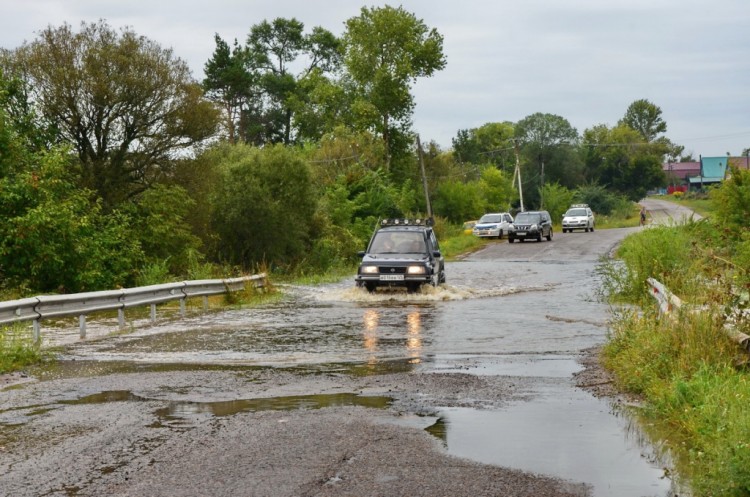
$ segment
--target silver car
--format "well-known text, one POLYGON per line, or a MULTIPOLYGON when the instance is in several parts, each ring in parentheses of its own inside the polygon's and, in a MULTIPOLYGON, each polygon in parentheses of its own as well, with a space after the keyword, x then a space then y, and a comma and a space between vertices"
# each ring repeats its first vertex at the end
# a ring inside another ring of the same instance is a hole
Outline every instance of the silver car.
POLYGON ((563 215, 562 224, 562 229, 563 233, 567 232, 571 232, 575 229, 581 229, 587 232, 593 232, 595 227, 595 219, 592 211, 587 204, 575 204, 563 215))
POLYGON ((500 213, 488 213, 482 216, 477 222, 472 231, 473 235, 481 237, 492 237, 500 239, 507 233, 514 220, 510 213, 504 212, 500 213))

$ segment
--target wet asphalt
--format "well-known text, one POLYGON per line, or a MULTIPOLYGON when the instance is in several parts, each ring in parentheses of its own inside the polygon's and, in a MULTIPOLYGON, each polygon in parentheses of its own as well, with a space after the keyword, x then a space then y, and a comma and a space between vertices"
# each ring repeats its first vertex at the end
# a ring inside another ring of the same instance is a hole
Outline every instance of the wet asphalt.
MULTIPOLYGON (((285 287, 285 299, 259 308, 192 314, 186 319, 134 324, 129 334, 110 334, 117 325, 105 321, 89 326, 89 341, 70 340, 69 330, 58 329, 59 363, 46 371, 35 371, 31 381, 0 390, 0 495, 31 496, 147 495, 152 496, 435 496, 669 496, 675 493, 661 460, 627 409, 575 387, 574 375, 582 369, 581 356, 605 341, 610 310, 598 297, 597 265, 633 229, 555 234, 552 242, 492 243, 482 251, 447 265, 447 285, 415 294, 354 289, 353 280, 320 287, 285 287)), ((56 330, 49 330, 45 339, 54 344, 56 330)))

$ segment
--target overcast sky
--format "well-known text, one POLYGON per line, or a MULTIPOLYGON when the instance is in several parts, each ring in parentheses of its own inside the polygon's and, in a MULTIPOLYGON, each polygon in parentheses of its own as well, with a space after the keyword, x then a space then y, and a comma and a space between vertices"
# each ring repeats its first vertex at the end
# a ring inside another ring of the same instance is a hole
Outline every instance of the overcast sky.
POLYGON ((645 98, 660 107, 668 128, 666 136, 697 156, 737 155, 750 146, 750 0, 519 0, 510 1, 464 0, 407 0, 396 2, 341 0, 176 0, 57 0, 0 0, 0 48, 12 49, 34 39, 43 28, 69 23, 77 30, 81 22, 104 19, 114 28, 128 27, 170 49, 189 64, 196 79, 204 78, 203 67, 215 49, 214 37, 216 33, 231 44, 235 38, 244 43, 250 27, 264 20, 293 17, 304 23, 306 32, 319 25, 341 36, 346 20, 359 14, 362 6, 400 5, 443 35, 447 68, 416 83, 414 125, 423 142, 433 140, 448 149, 458 130, 478 127, 488 122, 518 121, 535 112, 555 114, 567 119, 579 132, 598 124, 615 125, 633 101, 645 98))

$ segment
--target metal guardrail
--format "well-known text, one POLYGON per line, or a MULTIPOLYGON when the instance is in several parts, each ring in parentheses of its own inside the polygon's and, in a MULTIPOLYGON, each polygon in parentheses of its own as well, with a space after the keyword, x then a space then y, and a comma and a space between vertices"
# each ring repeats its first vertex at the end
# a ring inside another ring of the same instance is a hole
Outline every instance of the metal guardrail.
POLYGON ((255 275, 228 279, 197 280, 105 291, 61 295, 39 296, 10 301, 0 302, 0 325, 26 321, 33 321, 34 340, 40 340, 40 320, 58 317, 79 316, 80 338, 86 338, 86 316, 94 312, 117 309, 120 330, 125 328, 125 309, 145 305, 151 305, 151 322, 156 321, 156 305, 167 301, 180 300, 180 315, 185 316, 186 298, 203 296, 203 308, 208 309, 208 296, 240 291, 249 283, 256 288, 266 287, 267 277, 265 273, 255 275))
MULTIPOLYGON (((682 300, 670 292, 665 285, 653 278, 648 278, 647 282, 651 290, 651 295, 659 302, 660 313, 664 315, 670 315, 673 310, 682 308, 683 304, 682 300)), ((740 331, 735 328, 735 322, 742 313, 734 311, 733 315, 728 316, 723 326, 724 334, 742 347, 745 351, 750 352, 750 336, 740 331)), ((696 308, 692 311, 697 312, 703 310, 702 308, 696 308)))

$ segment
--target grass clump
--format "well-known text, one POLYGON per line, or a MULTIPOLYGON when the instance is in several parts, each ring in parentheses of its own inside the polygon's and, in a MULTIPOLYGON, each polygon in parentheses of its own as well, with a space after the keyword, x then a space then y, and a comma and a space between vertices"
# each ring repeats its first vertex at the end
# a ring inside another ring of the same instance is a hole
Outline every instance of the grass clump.
POLYGON ((643 416, 661 428, 657 432, 670 448, 677 465, 678 475, 688 481, 695 495, 740 497, 750 495, 750 411, 747 407, 750 396, 750 377, 746 371, 735 366, 739 348, 722 333, 722 314, 718 311, 699 313, 682 312, 674 322, 649 311, 641 314, 632 311, 621 314, 613 323, 611 336, 603 351, 603 361, 606 367, 614 372, 619 388, 642 396, 644 401, 643 416))
POLYGON ((27 327, 19 325, 12 325, 8 326, 0 326, 0 374, 21 370, 27 367, 41 363, 48 359, 49 352, 42 351, 40 344, 34 341, 32 336, 27 327))

